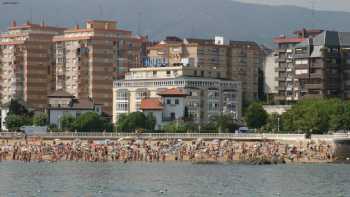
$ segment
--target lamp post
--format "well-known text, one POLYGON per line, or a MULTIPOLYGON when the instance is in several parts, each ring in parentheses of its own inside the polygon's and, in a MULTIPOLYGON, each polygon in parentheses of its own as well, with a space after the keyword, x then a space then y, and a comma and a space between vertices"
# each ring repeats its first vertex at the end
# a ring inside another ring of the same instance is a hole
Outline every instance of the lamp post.
POLYGON ((280 117, 278 115, 277 120, 277 128, 278 126, 277 130, 278 128, 278 133, 280 133, 280 117))

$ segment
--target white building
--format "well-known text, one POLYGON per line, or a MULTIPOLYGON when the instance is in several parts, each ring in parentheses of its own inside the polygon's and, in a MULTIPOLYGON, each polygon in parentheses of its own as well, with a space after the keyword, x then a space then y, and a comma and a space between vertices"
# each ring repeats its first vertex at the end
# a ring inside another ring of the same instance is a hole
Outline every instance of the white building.
POLYGON ((274 95, 278 95, 278 85, 279 87, 278 80, 278 74, 279 76, 278 67, 277 58, 278 58, 275 53, 271 53, 265 58, 264 67, 263 65, 264 79, 264 91, 267 96, 267 97, 269 100, 273 100, 274 95))
POLYGON ((89 98, 83 99, 76 99, 75 97, 68 93, 62 90, 59 90, 48 96, 49 98, 48 114, 49 122, 50 125, 55 125, 59 128, 61 128, 60 121, 61 118, 66 115, 69 115, 75 118, 76 118, 85 113, 90 112, 95 112, 99 114, 103 113, 102 112, 102 105, 96 104, 95 104, 93 100, 89 98))
POLYGON ((224 80, 218 79, 197 77, 183 76, 183 71, 187 68, 177 67, 162 67, 158 68, 137 68, 131 69, 125 80, 118 80, 114 82, 113 95, 113 122, 115 123, 121 114, 139 111, 142 111, 141 104, 143 99, 156 98, 170 99, 169 107, 165 99, 166 106, 162 100, 163 107, 165 107, 162 119, 165 120, 174 116, 170 114, 175 112, 175 119, 177 115, 175 108, 183 111, 186 106, 189 115, 195 123, 207 123, 210 117, 222 113, 231 113, 236 119, 241 119, 241 83, 237 81, 224 80), (172 97, 166 98, 170 95, 161 95, 166 90, 176 90, 180 90, 187 94, 183 101, 172 97), (172 102, 179 102, 179 106, 171 105, 172 102), (180 105, 185 107, 178 108, 180 105), (163 76, 165 72, 166 77, 163 76))
POLYGON ((1 131, 8 131, 8 129, 6 127, 6 122, 5 120, 9 111, 9 108, 7 106, 3 106, 0 110, 1 110, 1 115, 0 113, 1 121, 1 131))
POLYGON ((186 105, 186 97, 189 96, 183 89, 179 89, 173 88, 175 89, 163 89, 157 93, 161 98, 146 98, 141 101, 141 109, 146 115, 150 113, 156 118, 156 130, 160 130, 165 123, 171 121, 188 119, 191 117, 186 117, 186 112, 188 109, 186 105))

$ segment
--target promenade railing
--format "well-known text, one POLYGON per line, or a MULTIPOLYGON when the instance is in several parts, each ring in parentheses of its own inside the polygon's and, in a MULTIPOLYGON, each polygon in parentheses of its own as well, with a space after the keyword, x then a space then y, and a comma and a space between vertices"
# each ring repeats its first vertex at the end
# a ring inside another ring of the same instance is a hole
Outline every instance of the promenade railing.
MULTIPOLYGON (((132 138, 157 139, 226 139, 249 140, 298 140, 305 139, 305 134, 283 134, 261 133, 143 133, 139 134, 135 133, 118 133, 96 132, 50 132, 46 133, 40 133, 33 136, 51 139, 70 139, 75 138, 98 139, 109 139, 132 138)), ((319 140, 329 140, 341 138, 350 139, 350 133, 341 133, 343 134, 323 135, 312 135, 310 139, 319 140)), ((0 132, 0 138, 18 138, 26 136, 22 133, 10 132, 0 132)))

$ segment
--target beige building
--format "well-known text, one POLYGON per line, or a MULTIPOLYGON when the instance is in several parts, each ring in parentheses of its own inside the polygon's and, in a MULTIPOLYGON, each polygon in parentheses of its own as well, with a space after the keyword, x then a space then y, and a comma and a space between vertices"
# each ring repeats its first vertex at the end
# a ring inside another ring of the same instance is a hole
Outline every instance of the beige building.
POLYGON ((237 80, 242 82, 242 92, 243 100, 247 103, 258 100, 259 98, 259 71, 262 71, 265 55, 263 51, 259 45, 255 42, 243 41, 230 41, 228 48, 228 59, 227 78, 231 80, 237 80))
POLYGON ((87 21, 85 29, 78 26, 72 29, 65 30, 63 35, 55 36, 54 38, 56 54, 56 89, 65 91, 79 99, 80 98, 93 98, 95 102, 103 105, 103 111, 109 114, 112 112, 112 94, 113 78, 115 75, 118 61, 117 57, 118 51, 117 37, 118 39, 117 23, 114 21, 100 21, 93 20, 87 21))
POLYGON ((55 77, 55 67, 53 58, 52 41, 53 36, 57 35, 63 32, 64 29, 55 27, 46 26, 44 23, 40 25, 28 22, 22 25, 17 25, 15 21, 14 21, 8 31, 0 35, 0 92, 1 104, 3 105, 15 98, 23 101, 29 106, 36 109, 46 108, 47 102, 47 96, 54 88, 55 84, 52 82, 55 77))
POLYGON ((128 71, 129 68, 142 67, 142 63, 145 56, 145 51, 144 46, 147 41, 147 38, 133 35, 131 31, 124 30, 118 29, 117 32, 117 39, 118 37, 117 46, 118 59, 115 79, 122 79, 128 71))
POLYGON ((188 76, 223 79, 238 81, 242 81, 242 88, 243 100, 248 103, 257 100, 259 95, 259 85, 264 85, 259 83, 260 77, 259 72, 262 72, 265 55, 265 53, 257 43, 246 41, 232 41, 227 45, 222 37, 216 37, 213 39, 180 39, 176 37, 168 37, 165 40, 160 42, 154 46, 149 48, 148 58, 149 58, 145 65, 150 67, 155 66, 161 67, 164 66, 186 66, 183 75, 188 76))
POLYGON ((188 67, 185 75, 188 76, 200 77, 217 78, 222 79, 226 78, 227 68, 227 60, 226 56, 227 52, 227 47, 221 43, 216 45, 213 40, 186 39, 182 40, 178 38, 169 37, 165 40, 160 42, 156 45, 149 48, 148 59, 145 63, 146 68, 147 67, 157 66, 162 67, 183 66, 188 67))
MULTIPOLYGON (((186 76, 184 73, 188 72, 186 66, 161 67, 139 68, 130 69, 130 73, 127 74, 125 80, 117 80, 114 82, 113 95, 113 122, 116 122, 118 118, 121 114, 138 111, 142 111, 141 104, 144 99, 161 97, 159 93, 167 89, 180 89, 186 92, 185 105, 190 116, 194 122, 201 123, 207 122, 210 117, 221 113, 228 113, 233 114, 235 118, 240 119, 241 115, 241 87, 240 82, 218 79, 186 76)), ((167 121, 168 117, 163 117, 163 121, 167 121)), ((167 112, 168 114, 175 113, 176 112, 167 112)))

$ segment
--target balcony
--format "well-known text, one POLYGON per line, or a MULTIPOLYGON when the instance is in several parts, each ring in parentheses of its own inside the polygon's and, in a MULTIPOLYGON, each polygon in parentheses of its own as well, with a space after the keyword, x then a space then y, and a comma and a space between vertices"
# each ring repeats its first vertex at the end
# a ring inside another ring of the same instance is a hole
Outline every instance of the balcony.
POLYGON ((172 121, 175 121, 177 119, 174 117, 167 117, 163 116, 162 119, 162 121, 170 121, 168 122, 172 121))
POLYGON ((309 79, 309 74, 298 74, 300 75, 295 75, 295 78, 300 79, 309 79))
POLYGON ((275 49, 275 52, 280 53, 286 53, 286 49, 275 49))
POLYGON ((276 59, 277 64, 278 63, 281 62, 286 62, 286 57, 280 57, 276 59))
POLYGON ((285 91, 286 89, 286 87, 284 86, 279 86, 277 89, 280 91, 285 91))
POLYGON ((306 84, 303 86, 307 89, 323 89, 323 85, 321 84, 306 84))
POLYGON ((278 81, 286 81, 286 77, 282 76, 280 77, 276 77, 275 80, 278 81))
POLYGON ((309 69, 309 65, 307 64, 301 64, 293 66, 296 68, 294 69, 309 69))
POLYGON ((324 77, 325 76, 321 73, 311 73, 310 76, 310 78, 319 78, 323 79, 324 77))
POLYGON ((306 53, 303 53, 299 54, 294 54, 294 58, 307 58, 310 56, 306 53))
POLYGON ((285 72, 286 70, 286 68, 284 67, 277 67, 279 68, 275 68, 275 72, 285 72))
POLYGON ((281 95, 274 96, 274 99, 277 100, 282 101, 286 99, 286 97, 281 95))

